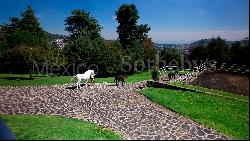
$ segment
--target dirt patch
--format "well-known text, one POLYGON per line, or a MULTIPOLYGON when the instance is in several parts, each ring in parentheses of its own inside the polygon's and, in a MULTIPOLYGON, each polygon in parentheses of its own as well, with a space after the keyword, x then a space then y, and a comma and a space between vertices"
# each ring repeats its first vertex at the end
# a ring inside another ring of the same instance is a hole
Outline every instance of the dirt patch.
POLYGON ((249 96, 249 77, 243 75, 235 74, 224 72, 218 72, 220 71, 213 72, 205 71, 196 78, 191 84, 200 86, 214 89, 221 90, 234 93, 241 95, 249 96))

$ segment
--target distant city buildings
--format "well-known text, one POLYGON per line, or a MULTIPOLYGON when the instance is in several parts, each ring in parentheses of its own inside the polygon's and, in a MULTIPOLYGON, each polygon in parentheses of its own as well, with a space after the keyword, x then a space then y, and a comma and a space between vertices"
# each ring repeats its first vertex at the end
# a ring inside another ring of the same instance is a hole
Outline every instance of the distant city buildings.
POLYGON ((249 46, 249 37, 246 37, 244 38, 240 41, 243 46, 249 46))
MULTIPOLYGON (((164 44, 154 43, 154 47, 158 49, 156 50, 160 50, 164 48, 174 48, 178 50, 183 53, 188 52, 192 47, 199 46, 205 46, 209 44, 210 41, 211 43, 211 39, 202 39, 200 40, 199 40, 189 44, 164 44)), ((240 39, 241 46, 249 46, 249 37, 246 37, 241 40, 240 39)), ((226 44, 230 47, 233 45, 231 44, 237 41, 226 41, 226 44)))
POLYGON ((64 38, 57 38, 59 39, 55 39, 51 42, 52 44, 57 46, 62 49, 63 48, 66 46, 66 39, 64 38))

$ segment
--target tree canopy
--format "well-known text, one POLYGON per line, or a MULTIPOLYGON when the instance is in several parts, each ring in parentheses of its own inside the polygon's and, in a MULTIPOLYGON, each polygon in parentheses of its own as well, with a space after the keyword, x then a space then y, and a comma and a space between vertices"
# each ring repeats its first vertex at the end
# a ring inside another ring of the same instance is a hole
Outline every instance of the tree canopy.
POLYGON ((70 33, 71 38, 76 38, 80 36, 86 36, 90 38, 90 39, 94 39, 100 37, 100 32, 102 27, 101 26, 96 19, 91 16, 90 13, 84 10, 76 9, 71 12, 71 16, 67 17, 67 18, 65 21, 66 28, 64 29, 70 33))
POLYGON ((116 19, 118 23, 117 32, 119 36, 120 41, 124 49, 131 47, 137 40, 141 41, 147 38, 147 34, 149 30, 150 32, 150 27, 146 24, 137 25, 137 21, 139 18, 138 12, 135 5, 133 4, 122 4, 116 12, 116 19))

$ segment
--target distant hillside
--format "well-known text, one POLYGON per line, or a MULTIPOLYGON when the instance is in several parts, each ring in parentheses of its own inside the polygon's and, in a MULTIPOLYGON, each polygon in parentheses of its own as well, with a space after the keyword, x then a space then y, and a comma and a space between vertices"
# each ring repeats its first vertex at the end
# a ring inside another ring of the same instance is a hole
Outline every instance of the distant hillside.
MULTIPOLYGON (((211 42, 212 38, 210 39, 202 39, 194 42, 190 44, 191 48, 193 46, 198 46, 198 45, 202 46, 206 46, 207 45, 211 42)), ((227 46, 228 45, 232 45, 231 44, 237 41, 226 41, 227 46)))
POLYGON ((2 29, 3 25, 0 25, 0 39, 4 38, 3 37, 3 33, 2 29))

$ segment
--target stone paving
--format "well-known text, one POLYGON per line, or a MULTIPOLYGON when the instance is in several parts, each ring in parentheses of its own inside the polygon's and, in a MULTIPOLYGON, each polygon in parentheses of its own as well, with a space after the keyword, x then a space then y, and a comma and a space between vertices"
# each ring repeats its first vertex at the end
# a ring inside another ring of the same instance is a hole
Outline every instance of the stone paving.
POLYGON ((133 84, 124 84, 126 85, 117 87, 112 84, 97 84, 85 86, 77 90, 72 84, 57 85, 49 86, 21 86, 17 87, 9 86, 0 86, 0 114, 23 114, 46 115, 64 115, 62 116, 77 118, 93 122, 104 127, 108 127, 117 132, 126 139, 141 140, 149 139, 150 140, 179 140, 183 139, 202 140, 208 139, 209 140, 228 140, 229 138, 210 129, 204 127, 161 106, 150 101, 144 96, 137 92, 137 90, 145 86, 145 80, 144 82, 133 84))

